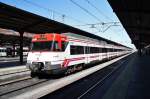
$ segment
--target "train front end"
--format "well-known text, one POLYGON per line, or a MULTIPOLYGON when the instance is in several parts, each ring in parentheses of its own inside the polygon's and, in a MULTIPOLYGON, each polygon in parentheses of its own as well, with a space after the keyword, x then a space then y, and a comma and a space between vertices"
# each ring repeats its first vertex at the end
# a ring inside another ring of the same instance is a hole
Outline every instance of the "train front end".
POLYGON ((27 61, 27 65, 25 66, 31 70, 31 74, 39 73, 54 74, 58 74, 62 72, 64 72, 65 68, 62 67, 63 62, 65 55, 64 57, 66 47, 63 46, 67 46, 64 44, 67 44, 67 37, 63 35, 57 34, 37 34, 36 36, 35 34, 32 40, 31 49, 29 53, 28 54, 27 61))

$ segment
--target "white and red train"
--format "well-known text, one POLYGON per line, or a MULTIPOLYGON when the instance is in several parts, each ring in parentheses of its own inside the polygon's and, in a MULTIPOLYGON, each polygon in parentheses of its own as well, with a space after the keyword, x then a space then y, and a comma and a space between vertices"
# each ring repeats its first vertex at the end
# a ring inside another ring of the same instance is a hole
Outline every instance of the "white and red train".
POLYGON ((102 41, 88 37, 75 34, 71 33, 64 33, 60 34, 52 33, 50 34, 37 34, 33 36, 31 48, 30 52, 28 53, 27 62, 27 66, 31 71, 31 75, 37 73, 57 74, 64 73, 69 73, 75 70, 79 70, 80 69, 87 64, 95 62, 99 62, 105 60, 111 59, 128 53, 132 50, 124 46, 114 45, 116 44, 109 44, 105 42, 107 41, 102 41))

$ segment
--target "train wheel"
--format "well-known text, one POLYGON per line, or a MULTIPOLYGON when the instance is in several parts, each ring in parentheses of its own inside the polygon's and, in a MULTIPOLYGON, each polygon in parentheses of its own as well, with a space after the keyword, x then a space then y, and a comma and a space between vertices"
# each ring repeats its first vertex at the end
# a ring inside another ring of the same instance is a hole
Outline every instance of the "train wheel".
POLYGON ((65 73, 65 75, 67 75, 71 73, 71 68, 68 68, 65 73))
POLYGON ((67 75, 73 73, 73 72, 82 70, 85 65, 86 64, 77 64, 79 65, 75 65, 71 67, 70 67, 66 70, 65 75, 67 75))
POLYGON ((83 69, 84 65, 85 64, 79 64, 76 68, 77 71, 79 71, 83 69))

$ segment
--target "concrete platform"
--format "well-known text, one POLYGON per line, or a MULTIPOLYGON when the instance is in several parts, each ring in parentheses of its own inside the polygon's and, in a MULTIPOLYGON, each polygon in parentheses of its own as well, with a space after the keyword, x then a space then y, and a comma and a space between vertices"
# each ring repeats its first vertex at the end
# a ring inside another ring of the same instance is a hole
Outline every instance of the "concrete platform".
MULTIPOLYGON (((8 61, 14 61, 18 60, 19 62, 20 57, 0 57, 0 62, 8 62, 6 61, 10 62, 8 61)), ((26 60, 27 58, 27 56, 24 56, 23 59, 26 60)))
POLYGON ((7 62, 0 62, 0 69, 13 67, 20 66, 22 66, 26 64, 26 61, 24 61, 22 65, 21 65, 19 61, 11 61, 7 62))
POLYGON ((20 66, 25 65, 27 60, 27 57, 24 57, 23 62, 23 64, 21 65, 19 59, 19 57, 0 57, 0 69, 13 67, 20 66))
POLYGON ((10 58, 4 57, 0 57, 0 76, 3 75, 7 75, 7 74, 19 72, 28 70, 25 65, 26 65, 26 59, 24 56, 24 60, 22 66, 19 61, 19 57, 10 58))
POLYGON ((103 97, 103 99, 150 99, 150 56, 147 55, 143 56, 138 56, 136 53, 127 65, 123 72, 120 74, 118 78, 114 81, 112 85, 108 90, 103 97))

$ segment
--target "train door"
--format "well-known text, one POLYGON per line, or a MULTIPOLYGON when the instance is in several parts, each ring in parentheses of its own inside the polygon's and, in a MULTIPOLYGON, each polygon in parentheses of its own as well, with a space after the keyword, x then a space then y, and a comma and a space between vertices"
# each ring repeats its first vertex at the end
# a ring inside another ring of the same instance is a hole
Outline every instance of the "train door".
POLYGON ((91 55, 90 51, 90 47, 88 46, 84 47, 87 49, 85 49, 86 59, 86 63, 90 63, 90 53, 91 55))
POLYGON ((99 60, 101 61, 103 59, 102 54, 102 48, 99 47, 99 60))
POLYGON ((105 48, 102 48, 102 54, 103 52, 102 56, 103 60, 106 60, 108 57, 107 48, 103 47, 105 48))
POLYGON ((84 48, 84 54, 86 59, 85 60, 86 65, 88 62, 88 47, 86 45, 84 48))

